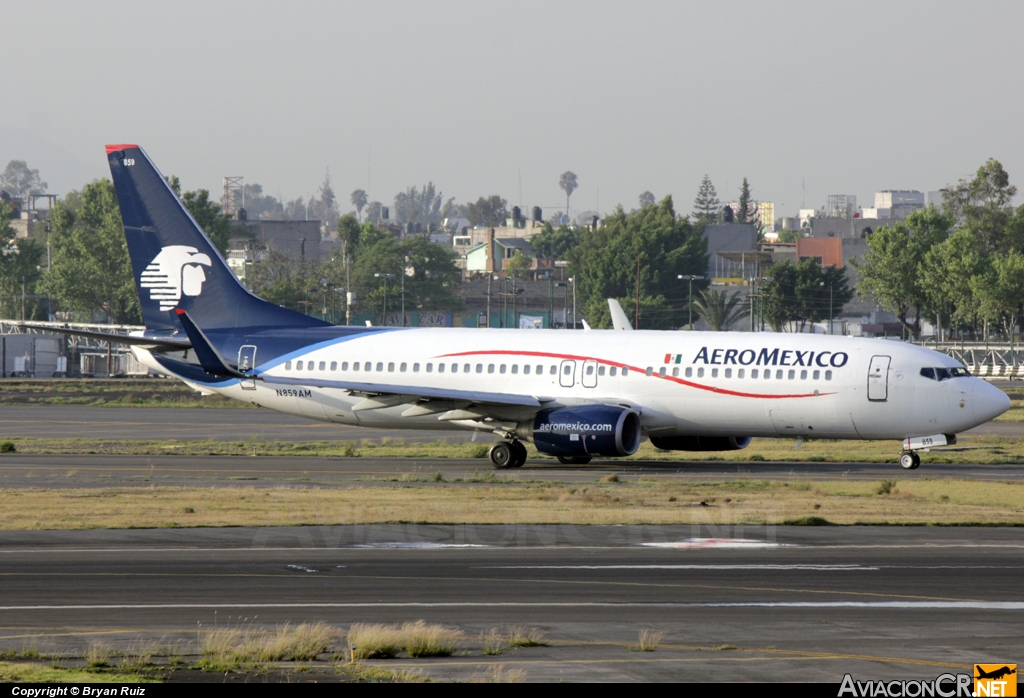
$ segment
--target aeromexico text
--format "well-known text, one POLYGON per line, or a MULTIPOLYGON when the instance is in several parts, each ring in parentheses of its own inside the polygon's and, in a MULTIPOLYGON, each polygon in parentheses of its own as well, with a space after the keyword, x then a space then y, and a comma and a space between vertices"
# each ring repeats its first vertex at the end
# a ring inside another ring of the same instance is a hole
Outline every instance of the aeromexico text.
POLYGON ((715 365, 796 366, 829 368, 830 367, 839 368, 845 366, 849 358, 847 352, 785 350, 777 348, 770 350, 763 348, 758 351, 751 349, 740 350, 702 347, 692 362, 715 365))

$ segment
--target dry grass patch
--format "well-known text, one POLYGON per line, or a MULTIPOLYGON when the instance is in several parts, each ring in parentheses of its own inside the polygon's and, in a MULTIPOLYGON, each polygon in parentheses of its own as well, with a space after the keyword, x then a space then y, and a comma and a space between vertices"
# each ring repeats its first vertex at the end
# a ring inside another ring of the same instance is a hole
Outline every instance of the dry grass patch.
POLYGON ((203 669, 213 671, 225 671, 244 666, 251 666, 274 661, 312 661, 329 650, 332 643, 339 635, 337 630, 322 622, 294 625, 286 624, 274 630, 247 628, 220 628, 203 632, 200 638, 200 651, 203 656, 199 664, 203 669))
POLYGON ((354 623, 347 636, 353 659, 395 658, 403 650, 411 657, 424 657, 451 656, 458 648, 458 644, 464 637, 462 631, 437 624, 428 624, 422 620, 396 625, 354 623))
POLYGON ((661 641, 664 637, 664 632, 647 629, 645 629, 640 632, 638 640, 638 647, 641 651, 650 652, 656 651, 661 641))
POLYGON ((507 629, 506 638, 507 644, 511 647, 525 647, 548 646, 548 643, 544 641, 544 632, 537 628, 532 628, 528 629, 523 626, 512 626, 507 629))

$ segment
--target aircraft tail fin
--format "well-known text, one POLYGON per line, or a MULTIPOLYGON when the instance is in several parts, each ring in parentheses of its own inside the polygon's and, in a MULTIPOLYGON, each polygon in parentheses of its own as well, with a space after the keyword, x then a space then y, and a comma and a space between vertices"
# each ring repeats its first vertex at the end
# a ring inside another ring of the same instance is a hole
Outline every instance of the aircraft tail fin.
POLYGON ((608 299, 609 308, 614 330, 629 331, 634 329, 628 319, 618 300, 612 298, 608 299))
POLYGON ((170 310, 183 307, 200 328, 228 328, 246 326, 312 327, 330 324, 267 302, 250 293, 238 280, 219 252, 178 198, 143 149, 131 143, 105 146, 121 213, 129 253, 145 324, 148 330, 158 331, 181 330, 178 319, 170 310))

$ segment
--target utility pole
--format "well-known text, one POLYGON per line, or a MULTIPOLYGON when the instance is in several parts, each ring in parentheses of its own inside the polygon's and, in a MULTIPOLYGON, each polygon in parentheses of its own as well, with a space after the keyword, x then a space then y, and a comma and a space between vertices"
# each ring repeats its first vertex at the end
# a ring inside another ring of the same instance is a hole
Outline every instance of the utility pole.
POLYGON ((488 274, 487 281, 487 302, 486 309, 487 327, 491 328, 491 311, 492 289, 492 283, 493 275, 488 274))
POLYGON ((636 295, 635 314, 634 329, 639 329, 639 310, 640 288, 640 265, 641 253, 638 253, 637 260, 636 287, 636 295))
POLYGON ((549 276, 549 309, 548 324, 549 328, 553 328, 553 290, 554 284, 553 277, 549 276))

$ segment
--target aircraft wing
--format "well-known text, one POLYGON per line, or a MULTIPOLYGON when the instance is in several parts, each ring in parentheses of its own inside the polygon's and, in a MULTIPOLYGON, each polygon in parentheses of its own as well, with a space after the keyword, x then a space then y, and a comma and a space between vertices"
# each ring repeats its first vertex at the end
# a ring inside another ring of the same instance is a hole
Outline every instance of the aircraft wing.
POLYGON ((255 378, 271 385, 283 385, 340 389, 370 395, 390 395, 401 396, 408 399, 401 402, 414 402, 419 398, 446 400, 456 402, 479 403, 540 408, 543 399, 532 396, 478 391, 470 391, 394 384, 328 380, 319 378, 313 375, 301 378, 289 378, 260 375, 255 378))
POLYGON ((49 332, 79 336, 126 345, 133 345, 148 348, 174 349, 179 350, 191 348, 192 344, 186 337, 153 337, 124 335, 66 327, 58 324, 22 322, 16 324, 20 327, 26 327, 43 330, 49 332))

